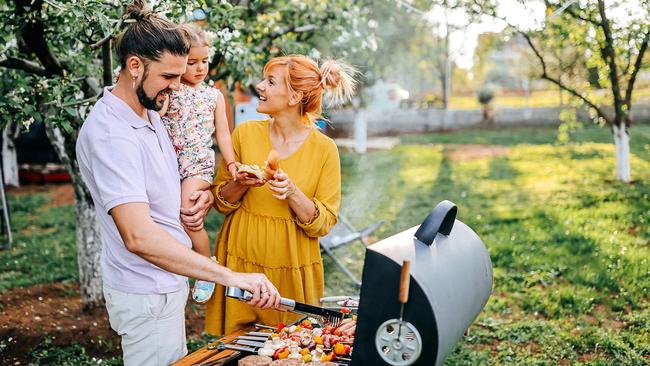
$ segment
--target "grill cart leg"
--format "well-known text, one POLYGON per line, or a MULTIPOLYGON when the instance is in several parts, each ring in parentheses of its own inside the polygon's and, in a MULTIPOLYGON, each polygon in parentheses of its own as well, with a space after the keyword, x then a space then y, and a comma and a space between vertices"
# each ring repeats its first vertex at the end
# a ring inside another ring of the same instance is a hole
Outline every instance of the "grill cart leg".
POLYGON ((321 246, 321 249, 332 259, 339 269, 347 275, 357 287, 361 287, 361 281, 358 280, 343 264, 332 252, 329 247, 323 246, 321 246))

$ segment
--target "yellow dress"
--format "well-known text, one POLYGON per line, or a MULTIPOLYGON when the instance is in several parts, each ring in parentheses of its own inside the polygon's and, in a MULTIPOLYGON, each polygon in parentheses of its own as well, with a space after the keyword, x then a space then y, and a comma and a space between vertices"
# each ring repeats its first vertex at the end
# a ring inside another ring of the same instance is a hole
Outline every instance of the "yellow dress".
MULTIPOLYGON (((222 161, 213 186, 217 210, 227 215, 216 241, 216 256, 220 263, 237 272, 263 272, 277 288, 282 296, 315 305, 324 294, 324 274, 318 239, 326 234, 336 224, 340 200, 340 162, 337 148, 333 140, 314 129, 298 150, 288 157, 280 160, 280 167, 306 196, 313 199, 318 211, 309 222, 303 223, 298 220, 286 201, 275 199, 267 185, 249 189, 240 201, 234 204, 226 201, 220 194, 221 188, 232 178, 222 161)), ((298 318, 294 314, 253 308, 246 304, 224 296, 224 287, 218 285, 212 298, 206 305, 206 332, 216 335, 226 334, 255 322, 274 326, 281 322, 286 324, 298 318)), ((268 120, 246 122, 233 131, 232 138, 236 159, 241 163, 262 165, 272 147, 268 120)))

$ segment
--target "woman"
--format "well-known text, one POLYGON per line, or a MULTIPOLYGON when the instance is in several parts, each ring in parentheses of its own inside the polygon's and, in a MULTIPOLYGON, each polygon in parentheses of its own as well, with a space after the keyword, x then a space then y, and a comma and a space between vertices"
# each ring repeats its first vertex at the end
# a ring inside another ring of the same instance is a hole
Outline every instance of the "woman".
MULTIPOLYGON (((216 242, 216 255, 219 262, 233 270, 265 273, 283 296, 302 302, 317 304, 324 291, 324 275, 318 239, 326 234, 336 223, 340 200, 340 163, 337 149, 333 141, 314 128, 314 121, 321 116, 322 95, 325 89, 331 89, 335 102, 342 102, 351 97, 355 82, 345 67, 333 61, 327 61, 319 68, 316 62, 306 56, 288 56, 271 59, 264 68, 264 80, 256 86, 261 99, 256 111, 270 115, 271 119, 244 123, 234 130, 232 137, 236 160, 244 164, 262 165, 271 149, 276 149, 280 158, 280 168, 269 182, 251 178, 240 172, 233 181, 223 161, 214 182, 215 205, 226 217, 216 242)), ((291 322, 296 319, 294 315, 273 310, 257 310, 244 303, 224 298, 224 287, 218 287, 206 310, 206 332, 219 335, 228 333, 254 322, 272 325, 291 322)))

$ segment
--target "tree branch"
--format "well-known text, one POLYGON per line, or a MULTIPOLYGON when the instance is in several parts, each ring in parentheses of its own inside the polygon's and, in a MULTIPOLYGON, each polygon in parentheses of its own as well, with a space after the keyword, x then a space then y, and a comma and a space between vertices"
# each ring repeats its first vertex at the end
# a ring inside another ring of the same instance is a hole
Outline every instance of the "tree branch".
POLYGON ((99 95, 95 95, 93 96, 82 100, 78 100, 65 103, 58 105, 56 105, 56 101, 51 101, 43 104, 46 105, 55 105, 59 108, 61 108, 84 105, 92 102, 96 102, 99 98, 99 95))
POLYGON ((628 35, 628 38, 626 43, 627 47, 627 57, 625 57, 626 61, 626 64, 622 72, 622 76, 627 75, 629 71, 630 65, 631 67, 632 52, 633 48, 630 45, 633 33, 629 31, 628 35))
POLYGON ((45 76, 48 74, 46 69, 39 64, 35 62, 18 58, 11 57, 0 61, 0 66, 8 68, 13 69, 21 70, 29 73, 41 76, 45 76))
MULTIPOLYGON (((584 16, 581 15, 571 9, 571 6, 564 8, 564 12, 565 12, 574 18, 577 19, 581 20, 585 22, 590 23, 596 26, 599 26, 600 24, 598 21, 590 17, 584 16)), ((547 1, 545 1, 545 2, 547 6, 548 7, 552 5, 547 1)))
POLYGON ((644 55, 648 47, 648 43, 650 39, 650 29, 645 35, 644 39, 641 45, 631 74, 628 83, 626 91, 625 98, 624 102, 629 112, 631 106, 631 102, 634 85, 638 72, 642 68, 643 60, 644 55))
POLYGON ((116 32, 119 32, 124 22, 123 12, 123 8, 122 7, 120 13, 120 17, 115 27, 103 38, 97 42, 89 46, 93 50, 95 50, 99 48, 105 43, 111 40, 114 36, 116 32))
POLYGON ((299 33, 310 32, 315 30, 319 27, 314 24, 308 24, 300 26, 291 25, 286 28, 272 33, 261 41, 259 45, 255 49, 256 52, 260 52, 270 45, 273 40, 289 33, 299 33))
POLYGON ((121 19, 118 23, 116 27, 106 36, 100 40, 95 43, 90 45, 90 49, 95 50, 99 48, 109 41, 114 37, 114 32, 119 30, 123 24, 123 20, 121 19))
POLYGON ((83 79, 84 81, 84 85, 86 88, 86 94, 89 95, 97 95, 102 94, 103 90, 99 84, 98 80, 94 77, 87 77, 83 79))
MULTIPOLYGON (((45 37, 45 27, 39 13, 39 15, 30 21, 26 22, 21 28, 16 37, 21 39, 31 52, 33 52, 45 69, 47 75, 63 75, 64 68, 54 54, 48 44, 45 37)), ((20 18, 28 12, 34 12, 41 13, 42 1, 14 0, 16 13, 20 18)))
POLYGON ((601 19, 600 26, 603 30, 605 38, 605 43, 603 47, 601 47, 601 54, 604 61, 609 65, 609 76, 614 100, 615 116, 615 123, 620 124, 620 118, 623 117, 623 113, 618 73, 616 62, 616 52, 613 46, 614 42, 609 21, 606 14, 604 0, 598 0, 598 6, 601 19))
MULTIPOLYGON (((549 75, 546 63, 542 55, 532 41, 531 37, 524 31, 513 25, 506 19, 497 15, 496 12, 493 11, 486 14, 492 17, 503 21, 511 28, 523 36, 531 49, 539 61, 542 67, 542 73, 541 78, 553 83, 564 90, 581 100, 590 107, 595 110, 597 114, 607 122, 610 123, 610 122, 603 110, 585 96, 581 94, 576 90, 562 83, 560 79, 553 78, 549 75)), ((483 6, 475 0, 473 0, 473 3, 478 6, 483 6)))
POLYGON ((568 86, 561 82, 561 80, 553 78, 548 74, 546 63, 543 57, 537 48, 528 34, 522 31, 515 28, 517 32, 521 34, 525 39, 540 62, 542 67, 542 73, 541 78, 553 83, 562 89, 568 92, 581 100, 597 112, 597 114, 607 122, 610 122, 603 110, 585 96, 581 94, 576 90, 568 86))

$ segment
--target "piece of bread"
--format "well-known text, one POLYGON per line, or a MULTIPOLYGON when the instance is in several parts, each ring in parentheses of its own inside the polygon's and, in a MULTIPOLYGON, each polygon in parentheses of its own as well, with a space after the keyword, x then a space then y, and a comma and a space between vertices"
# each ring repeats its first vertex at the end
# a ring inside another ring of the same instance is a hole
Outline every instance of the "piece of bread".
POLYGON ((239 366, 267 366, 273 362, 272 358, 265 356, 254 355, 250 355, 239 360, 237 364, 239 366))
POLYGON ((256 178, 261 180, 265 180, 265 176, 264 172, 259 166, 255 165, 247 165, 243 164, 238 167, 238 172, 244 172, 251 178, 256 178))
POLYGON ((279 168, 279 156, 277 152, 273 148, 269 153, 267 159, 262 167, 260 167, 257 165, 251 165, 241 164, 238 169, 238 172, 245 172, 249 177, 258 179, 266 181, 271 180, 279 168))

